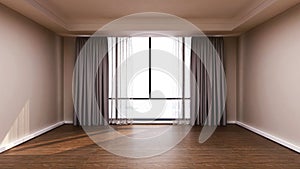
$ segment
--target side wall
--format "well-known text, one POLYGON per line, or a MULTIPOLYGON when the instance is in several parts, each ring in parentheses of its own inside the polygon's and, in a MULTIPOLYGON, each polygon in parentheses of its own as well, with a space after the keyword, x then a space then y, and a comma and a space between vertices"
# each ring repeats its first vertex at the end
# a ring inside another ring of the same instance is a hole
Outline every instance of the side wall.
POLYGON ((46 128, 63 120, 62 103, 62 77, 62 39, 54 33, 0 4, 0 18, 1 22, 0 27, 0 49, 1 53, 0 60, 0 78, 1 76, 0 86, 0 146, 4 146, 13 142, 19 139, 27 137, 31 134, 46 128))
POLYGON ((75 63, 75 38, 73 37, 65 37, 64 40, 64 120, 67 122, 72 122, 73 120, 73 111, 74 113, 72 94, 72 85, 73 71, 75 63))
POLYGON ((224 40, 224 65, 226 77, 227 89, 227 98, 226 102, 227 116, 227 120, 230 124, 231 123, 236 121, 236 113, 237 101, 236 88, 237 80, 236 82, 237 72, 236 74, 237 66, 238 38, 236 37, 225 37, 224 40))
POLYGON ((240 37, 239 42, 238 73, 238 120, 247 126, 263 133, 267 133, 270 137, 275 138, 281 142, 285 142, 292 147, 300 148, 300 135, 299 133, 300 125, 299 121, 300 117, 300 45, 300 4, 282 14, 246 33, 240 37))

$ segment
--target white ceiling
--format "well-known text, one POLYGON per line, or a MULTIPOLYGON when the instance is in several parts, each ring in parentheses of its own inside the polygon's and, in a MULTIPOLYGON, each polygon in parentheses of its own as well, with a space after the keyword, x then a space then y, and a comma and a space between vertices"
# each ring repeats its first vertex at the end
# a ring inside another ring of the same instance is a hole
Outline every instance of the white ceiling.
POLYGON ((0 0, 1 3, 48 28, 62 35, 72 35, 91 34, 106 24, 118 18, 131 14, 143 12, 160 12, 172 14, 190 21, 204 32, 208 34, 237 34, 246 31, 259 24, 279 14, 300 2, 300 0, 0 0))

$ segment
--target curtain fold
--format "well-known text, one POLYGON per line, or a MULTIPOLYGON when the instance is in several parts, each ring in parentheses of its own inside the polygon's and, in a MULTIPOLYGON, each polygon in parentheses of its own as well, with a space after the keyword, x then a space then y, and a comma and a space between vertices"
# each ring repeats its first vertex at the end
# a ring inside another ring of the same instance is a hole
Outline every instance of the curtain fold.
POLYGON ((77 57, 74 73, 73 89, 74 105, 75 112, 74 115, 74 125, 91 126, 105 125, 108 124, 108 60, 107 53, 108 49, 107 38, 105 37, 91 37, 93 38, 77 37, 76 40, 76 59, 77 57))
POLYGON ((191 83, 191 103, 190 107, 191 113, 191 124, 200 125, 226 125, 226 119, 225 98, 226 90, 225 77, 221 70, 223 70, 224 46, 223 38, 219 37, 193 37, 192 39, 191 66, 191 78, 194 78, 195 83, 191 83))

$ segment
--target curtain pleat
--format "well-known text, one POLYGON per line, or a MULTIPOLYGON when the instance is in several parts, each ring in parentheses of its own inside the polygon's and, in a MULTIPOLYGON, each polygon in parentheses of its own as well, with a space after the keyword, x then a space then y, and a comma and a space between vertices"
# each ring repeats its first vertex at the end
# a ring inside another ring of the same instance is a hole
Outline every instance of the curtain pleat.
POLYGON ((225 79, 223 71, 224 45, 223 38, 215 37, 205 38, 207 37, 193 37, 192 40, 191 65, 191 76, 195 81, 195 83, 191 83, 191 124, 202 125, 226 125, 225 95, 226 91, 225 86, 225 79))
POLYGON ((98 37, 86 38, 80 37, 76 39, 76 56, 77 60, 74 71, 73 92, 75 113, 74 114, 74 125, 93 126, 104 125, 108 123, 108 61, 107 54, 108 46, 106 37, 98 37))

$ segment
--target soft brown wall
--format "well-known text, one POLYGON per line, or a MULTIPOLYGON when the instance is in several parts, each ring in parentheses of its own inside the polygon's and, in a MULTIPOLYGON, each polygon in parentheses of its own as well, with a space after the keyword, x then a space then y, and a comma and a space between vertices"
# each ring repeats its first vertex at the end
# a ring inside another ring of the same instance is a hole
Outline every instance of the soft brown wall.
POLYGON ((236 97, 236 76, 237 60, 237 56, 238 38, 236 37, 225 37, 224 40, 224 67, 226 76, 227 90, 226 111, 227 109, 227 121, 230 122, 235 122, 236 120, 236 106, 237 102, 236 97))
POLYGON ((75 63, 75 38, 73 37, 65 37, 64 40, 64 120, 67 121, 73 121, 73 114, 74 110, 73 108, 72 89, 72 85, 73 71, 75 63))
POLYGON ((241 37, 239 41, 240 49, 238 61, 239 68, 238 83, 239 95, 238 104, 238 120, 243 123, 284 140, 299 147, 300 145, 300 135, 299 133, 300 125, 299 121, 300 117, 300 44, 300 5, 297 6, 248 32, 241 37))
POLYGON ((62 120, 63 115, 62 108, 62 60, 61 51, 62 39, 50 31, 0 4, 0 49, 1 53, 0 60, 0 75, 1 79, 0 84, 0 144, 5 137, 5 144, 10 143, 15 140, 56 123, 62 120))

